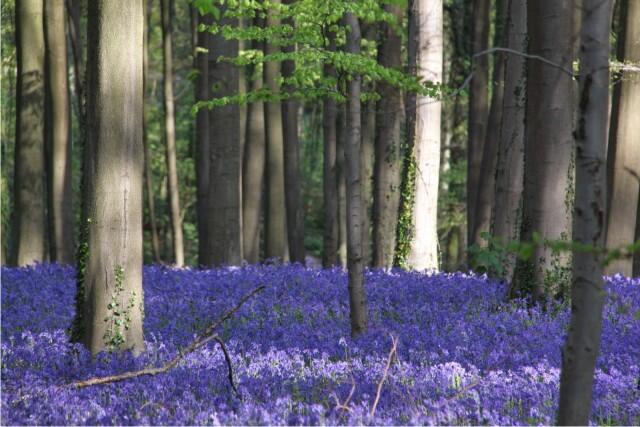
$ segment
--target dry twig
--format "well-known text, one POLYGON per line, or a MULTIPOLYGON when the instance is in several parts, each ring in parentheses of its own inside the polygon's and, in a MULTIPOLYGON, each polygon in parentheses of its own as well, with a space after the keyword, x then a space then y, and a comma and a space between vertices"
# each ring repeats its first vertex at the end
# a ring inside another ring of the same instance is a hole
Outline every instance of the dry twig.
POLYGON ((391 364, 397 351, 398 338, 391 335, 392 343, 392 347, 389 353, 386 365, 381 379, 378 384, 376 396, 371 410, 369 415, 373 418, 380 398, 382 387, 388 375, 388 372, 391 364))

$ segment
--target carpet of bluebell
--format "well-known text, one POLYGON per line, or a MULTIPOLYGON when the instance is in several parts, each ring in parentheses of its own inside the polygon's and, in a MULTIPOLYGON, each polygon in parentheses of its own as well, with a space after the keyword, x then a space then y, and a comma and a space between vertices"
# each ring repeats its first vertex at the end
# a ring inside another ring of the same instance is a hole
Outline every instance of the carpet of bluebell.
MULTIPOLYGON (((350 425, 495 424, 506 425, 553 424, 557 407, 561 348, 570 314, 566 306, 529 307, 525 301, 504 301, 505 286, 473 274, 430 274, 372 271, 366 274, 366 287, 369 300, 370 332, 355 340, 350 339, 346 272, 339 269, 323 270, 292 266, 253 266, 207 270, 176 270, 155 266, 144 268, 146 353, 136 358, 129 354, 103 353, 93 360, 83 346, 69 343, 67 331, 74 313, 74 269, 65 266, 45 264, 19 269, 2 268, 2 306, 1 425, 15 424, 96 425, 185 425, 228 425, 345 424, 350 425), (220 329, 231 355, 240 394, 236 396, 229 385, 224 357, 215 342, 189 355, 174 369, 165 374, 80 389, 61 387, 74 381, 162 364, 258 284, 267 286, 220 329), (375 413, 371 410, 391 345, 390 334, 399 338, 396 358, 391 365, 375 413)), ((640 424, 640 280, 615 277, 608 280, 601 353, 597 365, 591 422, 595 424, 640 424)))

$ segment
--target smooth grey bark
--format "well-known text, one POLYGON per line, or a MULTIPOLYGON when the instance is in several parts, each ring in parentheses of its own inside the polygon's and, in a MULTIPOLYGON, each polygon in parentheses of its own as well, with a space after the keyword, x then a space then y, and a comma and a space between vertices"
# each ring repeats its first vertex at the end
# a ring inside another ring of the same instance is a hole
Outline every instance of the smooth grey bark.
POLYGON ((69 264, 73 262, 75 249, 73 228, 74 222, 72 199, 72 187, 71 174, 72 160, 71 156, 70 105, 67 66, 65 11, 64 0, 46 0, 44 12, 46 80, 46 112, 45 133, 48 145, 48 177, 47 182, 48 186, 49 256, 51 261, 69 264))
MULTIPOLYGON (((279 102, 267 102, 264 107, 265 111, 266 139, 267 167, 267 208, 265 214, 265 225, 266 257, 279 259, 285 261, 287 257, 287 223, 285 202, 284 169, 284 147, 281 106, 279 102)), ((264 85, 277 95, 280 90, 277 80, 280 73, 280 63, 275 61, 264 62, 264 85)), ((267 14, 266 27, 272 27, 280 23, 273 9, 269 8, 267 14)), ((277 53, 280 49, 276 46, 265 42, 265 55, 277 53)), ((271 3, 278 5, 281 1, 277 0, 271 3)))
POLYGON ((45 166, 44 143, 45 63, 43 17, 43 0, 22 0, 16 3, 17 96, 16 101, 16 139, 14 169, 14 189, 12 221, 12 243, 11 264, 21 266, 43 261, 45 257, 45 195, 44 170, 45 166))
MULTIPOLYGON (((556 67, 531 58, 527 63, 527 84, 524 181, 523 194, 523 210, 521 232, 521 241, 532 241, 534 232, 547 240, 571 240, 571 218, 574 180, 572 123, 573 119, 573 77, 556 67)), ((572 69, 573 47, 571 40, 573 32, 573 0, 540 0, 527 3, 529 54, 541 56, 566 69, 572 69)), ((517 266, 514 288, 533 293, 534 298, 538 299, 561 292, 565 294, 569 285, 570 265, 568 253, 555 254, 546 245, 537 245, 531 258, 517 266)))
POLYGON ((166 147, 165 156, 167 171, 167 189, 169 210, 171 226, 173 256, 176 267, 182 267, 184 263, 184 248, 182 227, 177 169, 175 118, 173 87, 173 69, 172 50, 173 28, 172 23, 173 7, 172 0, 161 0, 162 35, 163 49, 163 87, 165 122, 165 139, 166 147))
MULTIPOLYGON (((573 221, 573 239, 580 244, 600 247, 604 244, 606 200, 606 151, 609 87, 609 29, 611 0, 583 0, 581 43, 580 97, 579 112, 576 134, 576 191, 573 221)), ((599 352, 602 323, 602 313, 605 301, 602 260, 597 252, 575 251, 573 255, 573 277, 571 289, 571 316, 566 342, 563 348, 558 417, 558 425, 588 425, 591 411, 593 382, 596 360, 599 352)))
MULTIPOLYGON (((487 127, 485 134, 481 164, 478 179, 475 214, 473 225, 473 241, 483 246, 487 244, 486 240, 482 239, 481 234, 490 232, 492 217, 492 208, 495 196, 495 184, 497 157, 503 114, 504 82, 505 59, 506 54, 498 53, 494 58, 492 84, 492 95, 487 127)), ((496 0, 496 12, 494 46, 503 46, 506 39, 506 24, 507 0, 496 0)))
MULTIPOLYGON (((608 193, 606 239, 606 248, 613 249, 633 244, 637 217, 639 213, 637 209, 640 185, 640 121, 637 116, 640 109, 640 79, 637 72, 622 71, 618 83, 614 87, 611 125, 610 129, 607 162, 608 193)), ((620 9, 621 31, 619 41, 618 60, 623 62, 640 63, 640 3, 636 1, 622 0, 620 9)), ((609 275, 620 273, 628 277, 632 275, 633 260, 629 258, 615 260, 605 268, 605 273, 609 275)))
MULTIPOLYGON (((356 74, 352 76, 347 85, 347 137, 345 147, 346 181, 347 248, 351 333, 352 337, 357 337, 368 329, 366 298, 364 283, 364 266, 362 240, 362 219, 363 215, 361 165, 360 151, 361 145, 361 76, 356 74)), ((352 12, 345 12, 343 19, 348 29, 346 45, 346 52, 355 55, 360 54, 360 44, 361 38, 359 20, 352 12)))
MULTIPOLYGON (((323 248, 322 261, 324 269, 338 264, 339 227, 338 222, 338 194, 336 148, 336 118, 337 108, 335 99, 328 97, 323 100, 323 115, 322 119, 323 133, 323 200, 324 204, 323 215, 323 248)), ((336 72, 331 64, 326 63, 323 67, 325 77, 336 78, 336 72)), ((329 33, 328 50, 335 50, 335 40, 333 33, 329 33)))
MULTIPOLYGON (((526 87, 526 59, 518 55, 507 55, 504 59, 504 91, 501 126, 499 136, 495 183, 495 196, 492 215, 492 234, 503 242, 514 241, 519 239, 523 184, 525 121, 526 87)), ((506 47, 514 50, 527 52, 527 0, 509 0, 507 6, 506 33, 506 47)), ((515 265, 515 254, 509 254, 505 269, 505 279, 511 282, 515 265)))
MULTIPOLYGON (((239 265, 242 260, 242 226, 240 144, 240 124, 239 107, 236 103, 213 109, 209 115, 209 160, 209 178, 207 192, 206 230, 207 234, 203 264, 207 266, 220 265, 239 265)), ((220 34, 216 34, 211 37, 209 70, 209 85, 214 88, 211 94, 212 98, 235 95, 239 89, 239 71, 236 66, 226 61, 219 61, 219 57, 235 57, 238 53, 238 40, 227 40, 220 34)), ((219 23, 223 25, 237 25, 237 19, 223 16, 219 23)), ((227 14, 223 9, 222 14, 227 14)))
MULTIPOLYGON (((400 189, 402 176, 402 144, 401 131, 404 118, 404 103, 401 91, 391 85, 383 82, 378 82, 378 92, 381 97, 377 104, 376 119, 375 154, 373 204, 373 246, 372 263, 373 267, 392 268, 396 243, 397 225, 401 194, 400 189)), ((383 22, 378 50, 378 61, 381 66, 402 70, 402 51, 397 48, 401 43, 402 38, 391 25, 383 22)), ((389 4, 384 6, 385 10, 393 15, 398 25, 402 22, 405 12, 405 8, 399 5, 389 4)))
POLYGON ((347 267, 347 234, 346 181, 346 172, 345 149, 347 134, 347 113, 345 104, 339 104, 336 117, 336 156, 337 172, 336 176, 337 182, 338 210, 338 256, 339 264, 343 267, 347 267))
POLYGON ((89 1, 88 22, 89 27, 87 81, 87 164, 84 171, 88 177, 86 182, 88 242, 86 269, 84 278, 82 309, 79 314, 83 328, 81 340, 93 354, 115 347, 120 350, 132 349, 136 354, 144 350, 142 269, 143 261, 142 236, 143 140, 142 130, 143 110, 143 0, 116 2, 105 0, 89 1))
MULTIPOLYGON (((484 142, 486 136, 489 108, 488 88, 489 80, 489 59, 486 54, 475 59, 472 65, 473 75, 469 89, 468 143, 467 150, 467 239, 468 246, 476 243, 473 233, 475 229, 477 197, 484 142)), ((473 0, 472 5, 471 23, 472 45, 472 54, 487 50, 489 43, 490 11, 490 0, 473 0)))
MULTIPOLYGON (((413 154, 415 161, 415 180, 414 201, 412 210, 413 232, 407 262, 410 267, 417 270, 438 269, 437 207, 440 165, 441 123, 442 101, 418 94, 415 97, 415 118, 412 122, 413 154)), ((441 84, 443 76, 443 2, 439 0, 428 3, 417 0, 409 4, 412 9, 411 20, 409 24, 409 37, 413 39, 416 47, 414 62, 409 65, 420 81, 429 81, 441 84)))
POLYGON ((81 26, 81 11, 84 0, 66 0, 66 5, 68 21, 68 31, 73 63, 73 83, 76 99, 77 115, 81 130, 81 135, 84 131, 82 130, 85 114, 85 108, 84 103, 85 99, 84 82, 85 73, 83 68, 84 62, 84 45, 82 36, 83 32, 81 26))
MULTIPOLYGON (((375 142, 375 130, 376 116, 375 107, 376 103, 373 101, 368 101, 362 105, 361 142, 360 156, 362 180, 362 207, 363 211, 362 222, 362 255, 364 265, 371 265, 372 250, 371 246, 372 242, 371 236, 373 195, 373 177, 375 142)), ((374 87, 367 90, 374 91, 374 87)))
MULTIPOLYGON (((289 253, 291 262, 305 263, 304 228, 304 214, 300 187, 301 179, 299 165, 298 115, 298 103, 293 97, 282 101, 281 105, 284 149, 284 171, 285 199, 289 253)), ((295 70, 295 64, 293 60, 282 61, 282 77, 286 79, 292 76, 295 70)), ((282 47, 282 53, 290 53, 295 51, 295 45, 287 45, 282 47)), ((293 28, 294 24, 292 18, 288 18, 282 23, 293 28)), ((282 89, 290 95, 293 91, 293 87, 285 85, 282 89)), ((284 0, 282 4, 292 4, 293 0, 284 0)))
POLYGON ((143 134, 144 156, 144 176, 148 213, 149 211, 149 223, 153 258, 156 263, 161 263, 160 250, 157 224, 155 212, 155 194, 153 187, 151 168, 151 156, 148 138, 147 123, 148 118, 147 97, 148 65, 148 44, 151 30, 149 25, 151 14, 152 0, 143 0, 143 5, 145 8, 144 30, 143 35, 144 39, 143 54, 143 94, 144 98, 143 105, 143 134))
MULTIPOLYGON (((209 234, 207 230, 208 220, 208 195, 210 168, 210 111, 204 108, 197 111, 196 120, 196 192, 197 196, 196 209, 198 236, 198 264, 202 266, 208 265, 207 247, 209 234)), ((211 46, 211 33, 204 31, 197 34, 197 54, 195 59, 197 72, 195 95, 196 102, 210 100, 211 94, 209 79, 209 50, 211 46)), ((212 22, 211 14, 199 17, 200 22, 209 26, 212 22)))
MULTIPOLYGON (((260 254, 260 227, 263 202, 262 197, 265 166, 265 141, 264 102, 256 101, 248 104, 247 117, 246 143, 244 152, 243 169, 243 239, 244 259, 250 263, 258 263, 260 254)), ((261 65, 257 65, 249 75, 249 86, 251 91, 259 91, 263 86, 263 74, 261 65)), ((262 50, 263 43, 255 40, 252 44, 252 50, 262 50)), ((263 25, 263 20, 259 18, 254 18, 254 25, 259 27, 263 25)))

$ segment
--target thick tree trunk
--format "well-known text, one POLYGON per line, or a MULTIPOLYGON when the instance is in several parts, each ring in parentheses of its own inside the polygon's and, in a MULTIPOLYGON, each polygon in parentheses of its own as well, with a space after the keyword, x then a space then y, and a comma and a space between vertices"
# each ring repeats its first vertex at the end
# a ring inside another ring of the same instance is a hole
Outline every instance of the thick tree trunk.
POLYGON ((88 43, 88 70, 87 126, 88 163, 85 167, 87 181, 88 244, 85 276, 79 290, 79 296, 84 296, 79 313, 82 327, 81 339, 93 354, 106 349, 132 349, 136 354, 144 350, 143 330, 142 247, 142 192, 143 146, 142 135, 143 105, 143 0, 116 2, 105 0, 96 0, 89 3, 88 28, 92 29, 88 43))
POLYGON ((175 118, 173 89, 172 40, 173 36, 172 21, 172 0, 161 0, 162 31, 163 49, 163 89, 164 99, 166 151, 165 155, 167 171, 168 195, 168 201, 171 225, 173 257, 177 267, 182 267, 184 263, 184 250, 182 224, 180 213, 179 189, 177 172, 175 118))
MULTIPOLYGON (((413 213, 413 234, 408 260, 410 266, 416 270, 438 269, 437 207, 439 180, 441 124, 441 101, 417 94, 415 98, 415 119, 413 123, 413 153, 415 160, 416 171, 413 213)), ((442 82, 443 58, 443 1, 434 1, 428 4, 421 1, 415 1, 410 4, 413 9, 409 26, 410 37, 416 42, 415 62, 409 65, 421 81, 442 82)))
MULTIPOLYGON (((473 77, 470 84, 469 97, 467 164, 467 223, 468 245, 475 244, 474 236, 478 188, 483 151, 483 146, 486 135, 489 110, 488 88, 489 80, 489 62, 487 54, 473 60, 473 77)), ((490 12, 490 0, 473 0, 473 11, 471 16, 472 34, 472 53, 475 54, 487 50, 489 42, 490 12)))
MULTIPOLYGON (((640 109, 640 80, 637 73, 623 71, 620 76, 620 81, 614 87, 614 95, 607 161, 608 189, 606 247, 610 249, 619 248, 633 243, 637 217, 639 213, 637 209, 640 184, 640 123, 637 116, 640 109)), ((622 30, 619 39, 618 60, 622 62, 640 63, 640 3, 636 1, 622 0, 620 17, 622 30)), ((605 268, 606 275, 620 273, 626 276, 632 276, 633 259, 620 259, 614 261, 605 268)))
MULTIPOLYGON (((240 150, 239 130, 240 124, 239 107, 236 103, 213 109, 209 116, 209 136, 210 140, 209 155, 209 178, 207 192, 207 211, 205 212, 207 224, 206 250, 203 264, 208 266, 224 264, 229 265, 239 265, 242 260, 242 224, 240 150)), ((220 57, 235 57, 238 53, 238 42, 234 40, 226 40, 220 33, 212 36, 210 48, 209 77, 210 86, 216 88, 210 96, 217 97, 236 95, 239 89, 239 72, 236 66, 226 61, 219 61, 220 57)), ((237 25, 236 18, 222 17, 220 25, 237 25)))
MULTIPOLYGON (((488 119, 488 126, 486 130, 481 163, 478 179, 477 194, 473 234, 473 241, 482 245, 486 245, 486 241, 481 238, 482 233, 489 233, 492 220, 491 214, 495 195, 495 183, 498 147, 502 124, 503 112, 505 55, 501 53, 494 56, 493 73, 491 84, 493 84, 491 104, 488 119)), ((507 0, 496 0, 496 18, 494 46, 503 46, 506 39, 506 22, 507 0)))
MULTIPOLYGON (((572 77, 565 71, 539 60, 529 59, 527 65, 527 85, 525 159, 521 241, 531 241, 535 232, 547 240, 571 240, 571 217, 573 198, 573 147, 572 126, 573 86, 572 77)), ((573 49, 571 38, 573 31, 573 0, 540 0, 527 2, 529 54, 542 56, 567 70, 572 69, 573 49)), ((536 299, 555 294, 559 291, 565 294, 569 285, 570 267, 568 253, 552 253, 551 248, 539 244, 530 259, 519 264, 514 287, 527 292, 532 291, 536 299)))
POLYGON ((48 172, 49 241, 50 260, 62 263, 71 264, 74 258, 73 208, 72 200, 71 162, 70 105, 67 66, 65 11, 64 0, 47 0, 45 6, 44 24, 45 34, 47 80, 46 84, 47 94, 47 116, 45 133, 49 144, 48 172))
POLYGON ((339 230, 338 247, 338 254, 339 264, 345 268, 347 265, 347 237, 346 176, 345 148, 347 136, 347 113, 345 104, 338 105, 336 120, 336 153, 337 173, 336 177, 337 181, 338 209, 338 226, 339 230))
MULTIPOLYGON (((196 176, 197 186, 196 190, 197 196, 196 209, 198 229, 198 264, 206 267, 210 258, 207 253, 209 235, 208 230, 208 193, 210 173, 210 121, 209 123, 210 113, 208 109, 201 109, 197 112, 196 121, 196 176)), ((211 34, 207 31, 198 32, 197 41, 199 50, 195 59, 197 72, 195 96, 196 101, 205 101, 211 99, 211 93, 209 81, 209 50, 211 46, 211 34)), ((211 15, 200 16, 200 21, 206 25, 211 25, 211 15)))
POLYGON ((148 43, 151 31, 149 24, 151 16, 151 12, 152 0, 143 0, 143 6, 145 7, 144 30, 143 35, 144 39, 143 56, 143 94, 144 98, 143 107, 143 134, 144 156, 144 176, 147 199, 147 204, 149 215, 152 254, 156 263, 161 263, 160 250, 158 232, 155 210, 155 194, 152 183, 151 162, 151 156, 148 138, 147 123, 148 118, 147 97, 148 65, 148 43))
MULTIPOLYGON (((576 157, 576 193, 573 226, 573 238, 580 244, 601 247, 604 242, 606 201, 606 149, 609 84, 609 29, 611 0, 584 0, 583 5, 581 46, 580 111, 576 133, 577 146, 576 157)), ((571 291, 571 318, 566 341, 563 351, 558 418, 558 425, 588 425, 591 411, 593 381, 596 359, 599 352, 603 309, 606 293, 604 289, 602 260, 600 255, 595 252, 576 251, 573 255, 573 277, 571 291)))
MULTIPOLYGON (((265 129, 264 102, 256 101, 248 105, 247 118, 246 144, 244 152, 243 175, 243 217, 244 259, 250 263, 258 263, 260 254, 260 230, 262 206, 263 202, 262 197, 265 166, 265 129)), ((252 92, 260 90, 263 86, 263 79, 262 66, 256 66, 249 76, 249 87, 252 92)), ((263 43, 259 41, 254 41, 252 48, 256 50, 262 50, 263 43)), ((254 18, 254 26, 260 26, 264 23, 261 18, 254 18)))
MULTIPOLYGON (((363 215, 362 192, 362 185, 360 165, 361 131, 361 79, 360 75, 354 75, 348 83, 347 104, 347 137, 345 147, 346 179, 346 198, 348 263, 351 334, 354 338, 367 330, 366 294, 364 284, 364 269, 362 239, 362 219, 363 215)), ((358 19, 352 12, 346 12, 344 16, 345 24, 348 28, 346 51, 351 54, 359 54, 361 37, 358 19)))
MULTIPOLYGON (((324 202, 323 219, 323 267, 328 268, 338 264, 339 227, 338 222, 338 195, 336 149, 336 101, 328 97, 323 100, 323 116, 322 120, 323 130, 323 198, 324 202)), ((325 77, 336 77, 335 69, 329 64, 325 64, 323 70, 325 77)), ((332 33, 329 34, 329 50, 335 50, 335 41, 332 33)))
MULTIPOLYGON (((265 222, 266 257, 286 261, 287 249, 287 222, 285 206, 284 169, 284 148, 281 106, 279 102, 267 102, 265 106, 266 143, 267 163, 267 206, 265 222)), ((264 84, 274 93, 279 93, 279 87, 277 82, 280 72, 280 62, 271 61, 264 63, 264 84)), ((268 12, 266 26, 271 27, 279 24, 279 20, 271 7, 268 12)), ((279 52, 279 47, 265 42, 265 54, 273 54, 279 52)), ((276 0, 273 4, 279 4, 280 0, 276 0)))
POLYGON ((11 263, 20 266, 43 261, 45 257, 45 199, 44 176, 45 159, 44 152, 44 107, 45 99, 43 5, 43 0, 22 0, 16 3, 17 94, 16 137, 14 172, 14 201, 12 221, 12 252, 11 263))
MULTIPOLYGON (((402 165, 402 144, 401 131, 404 118, 404 107, 403 98, 400 90, 381 81, 378 85, 378 91, 381 97, 377 104, 375 146, 375 166, 373 204, 373 256, 372 263, 373 267, 390 268, 393 264, 400 199, 400 193, 402 165)), ((401 42, 401 36, 391 25, 384 23, 381 30, 381 39, 378 51, 378 62, 383 66, 400 70, 403 66, 401 49, 397 49, 401 42)), ((402 22, 405 10, 402 6, 390 4, 384 6, 386 11, 393 14, 398 25, 402 22)))
MULTIPOLYGON (((502 120, 498 145, 498 156, 496 168, 495 196, 492 215, 492 234, 504 242, 517 240, 520 233, 520 222, 523 185, 525 122, 526 83, 525 58, 518 55, 507 55, 505 59, 504 72, 504 95, 502 111, 502 120)), ((507 35, 506 47, 524 53, 527 49, 527 20, 526 0, 509 0, 507 7, 506 29, 507 35)), ((511 282, 515 265, 515 255, 509 254, 509 260, 505 266, 505 279, 511 282)))
MULTIPOLYGON (((298 116, 298 104, 293 98, 281 102, 284 145, 284 175, 287 229, 289 252, 291 262, 298 262, 304 264, 305 260, 304 233, 304 216, 300 186, 301 180, 299 165, 298 116)), ((296 64, 292 61, 282 61, 282 77, 286 79, 293 75, 296 64)), ((282 48, 282 52, 295 52, 295 45, 287 45, 282 48)), ((289 18, 282 23, 294 26, 293 20, 289 18)), ((282 89, 292 94, 292 87, 286 86, 282 89)), ((284 4, 291 4, 293 0, 285 0, 284 4)))

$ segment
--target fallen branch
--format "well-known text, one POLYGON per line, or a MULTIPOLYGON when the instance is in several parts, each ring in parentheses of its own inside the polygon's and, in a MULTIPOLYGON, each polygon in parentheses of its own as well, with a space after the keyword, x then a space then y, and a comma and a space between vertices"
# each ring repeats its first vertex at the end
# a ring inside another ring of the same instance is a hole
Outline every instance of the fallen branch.
POLYGON ((391 364, 397 351, 398 338, 391 335, 392 343, 392 347, 389 353, 386 365, 381 379, 378 384, 376 396, 369 416, 373 418, 380 398, 382 387, 388 375, 388 372, 391 364))
POLYGON ((352 409, 348 407, 348 406, 353 395, 355 391, 356 387, 355 381, 352 376, 351 380, 352 384, 349 394, 345 400, 345 401, 341 403, 336 395, 333 396, 336 402, 336 410, 339 409, 349 412, 352 412, 352 409))
POLYGON ((466 386, 464 387, 458 392, 454 395, 446 399, 448 401, 457 399, 461 397, 467 392, 477 386, 480 382, 480 378, 477 378, 477 379, 473 381, 466 386))
POLYGON ((78 381, 68 384, 67 387, 83 388, 95 385, 110 383, 121 381, 142 376, 154 376, 158 374, 164 373, 175 367, 186 355, 193 352, 204 345, 211 340, 215 340, 220 344, 226 360, 229 370, 229 378, 233 389, 237 393, 239 393, 233 381, 233 373, 231 364, 231 360, 221 339, 214 331, 219 326, 234 315, 246 301, 265 288, 262 284, 249 293, 242 297, 236 306, 227 312, 219 319, 208 327, 190 343, 187 347, 178 351, 178 355, 160 367, 152 368, 147 368, 136 371, 131 371, 116 375, 90 378, 86 380, 78 381))

